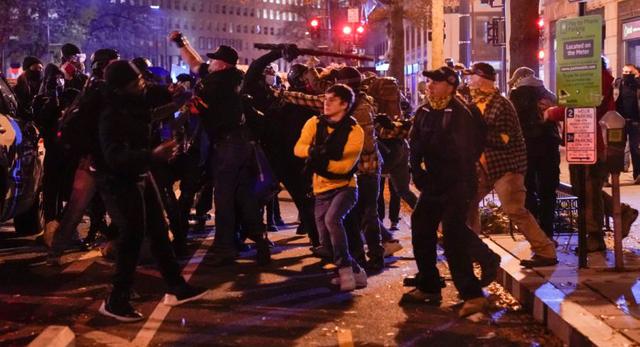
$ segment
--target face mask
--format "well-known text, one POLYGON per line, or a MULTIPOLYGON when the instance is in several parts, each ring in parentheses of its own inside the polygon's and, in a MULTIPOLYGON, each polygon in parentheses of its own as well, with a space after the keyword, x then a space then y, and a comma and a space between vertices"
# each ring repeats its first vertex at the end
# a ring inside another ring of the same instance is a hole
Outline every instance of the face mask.
POLYGON ((39 71, 30 70, 26 71, 26 78, 32 81, 41 81, 43 77, 43 75, 42 71, 39 71))
POLYGON ((276 79, 275 75, 266 75, 265 78, 266 83, 270 86, 274 86, 276 83, 276 79))

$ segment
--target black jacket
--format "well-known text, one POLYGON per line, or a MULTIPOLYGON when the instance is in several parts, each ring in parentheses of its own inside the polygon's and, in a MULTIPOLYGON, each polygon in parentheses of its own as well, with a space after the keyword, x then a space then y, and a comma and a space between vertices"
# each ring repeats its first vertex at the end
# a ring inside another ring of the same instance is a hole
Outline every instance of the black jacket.
POLYGON ((95 164, 99 172, 112 176, 118 177, 128 181, 137 181, 139 175, 147 172, 150 168, 152 160, 150 144, 150 128, 151 114, 150 109, 146 104, 143 97, 132 99, 110 95, 106 100, 107 108, 101 113, 99 124, 99 141, 102 155, 95 159, 95 164))
POLYGON ((541 111, 538 106, 538 102, 545 97, 546 89, 542 86, 518 86, 510 92, 509 98, 513 105, 516 111, 525 141, 528 155, 544 155, 550 150, 556 149, 562 141, 555 122, 545 122, 541 111))
POLYGON ((224 70, 206 74, 197 87, 196 94, 203 99, 207 106, 202 115, 202 123, 212 143, 220 141, 229 136, 240 132, 244 125, 242 101, 239 91, 243 76, 241 71, 234 67, 224 70))
POLYGON ((422 192, 435 198, 444 196, 455 189, 457 192, 460 185, 466 185, 468 194, 475 188, 476 179, 475 164, 482 149, 477 148, 482 141, 483 133, 478 130, 472 115, 468 108, 461 103, 457 98, 453 98, 444 110, 433 110, 428 103, 419 108, 416 113, 413 126, 410 133, 410 163, 412 175, 415 184, 422 192))
POLYGON ((616 100, 616 111, 620 113, 625 119, 631 120, 636 122, 640 121, 640 80, 636 78, 622 78, 615 81, 615 86, 619 92, 618 98, 616 100))

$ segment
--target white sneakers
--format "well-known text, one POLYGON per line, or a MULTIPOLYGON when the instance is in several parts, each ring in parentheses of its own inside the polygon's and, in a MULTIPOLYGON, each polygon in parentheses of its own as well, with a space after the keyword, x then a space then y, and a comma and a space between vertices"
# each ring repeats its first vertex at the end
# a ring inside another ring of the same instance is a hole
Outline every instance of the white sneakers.
POLYGON ((338 272, 339 276, 332 279, 331 284, 335 285, 339 285, 341 291, 352 291, 358 288, 363 288, 367 286, 367 277, 366 273, 363 269, 359 267, 358 272, 354 272, 352 267, 343 267, 345 268, 340 268, 338 272))

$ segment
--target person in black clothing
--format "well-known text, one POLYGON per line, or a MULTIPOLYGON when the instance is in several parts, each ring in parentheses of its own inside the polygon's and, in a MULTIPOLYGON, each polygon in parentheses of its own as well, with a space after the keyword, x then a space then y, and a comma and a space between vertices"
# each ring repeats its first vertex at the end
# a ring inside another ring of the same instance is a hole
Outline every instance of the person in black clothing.
MULTIPOLYGON (((245 77, 242 92, 253 96, 253 106, 264 113, 264 127, 261 139, 266 154, 277 176, 281 181, 291 196, 299 212, 301 223, 298 228, 297 234, 308 234, 314 248, 319 245, 317 231, 314 216, 314 201, 311 190, 311 175, 303 172, 304 160, 294 156, 293 150, 303 127, 307 120, 313 116, 314 112, 306 108, 288 103, 280 104, 271 89, 262 72, 267 69, 270 63, 283 57, 288 60, 294 59, 298 54, 294 45, 285 45, 281 49, 272 51, 255 60, 250 66, 245 77)), ((303 74, 309 68, 301 64, 293 64, 288 74, 289 91, 308 92, 303 79, 303 74)))
POLYGON ((436 265, 437 261, 436 250, 438 225, 442 222, 445 254, 450 267, 453 280, 460 296, 465 302, 459 313, 460 317, 483 311, 488 303, 482 291, 480 282, 473 272, 471 249, 478 237, 466 225, 466 212, 476 190, 476 182, 475 165, 483 149, 481 144, 484 134, 478 129, 470 110, 454 95, 459 83, 459 79, 454 70, 445 66, 433 71, 427 71, 423 74, 429 78, 427 98, 427 102, 417 110, 410 136, 410 163, 414 183, 421 193, 411 217, 412 241, 419 274, 417 278, 416 288, 405 294, 402 302, 423 302, 439 305, 441 300, 441 286, 439 273, 436 265))
MULTIPOLYGON (((91 168, 94 164, 94 159, 100 151, 99 144, 95 141, 98 131, 98 116, 105 106, 104 95, 105 84, 104 77, 104 70, 110 62, 119 59, 119 53, 113 49, 99 49, 92 56, 92 75, 81 95, 77 97, 72 107, 67 108, 62 124, 60 135, 54 133, 57 142, 61 144, 68 166, 74 166, 73 182, 68 202, 63 211, 58 229, 47 231, 54 233, 47 263, 53 266, 61 265, 60 257, 65 247, 73 235, 87 208, 92 222, 84 242, 86 246, 91 246, 95 240, 99 229, 110 240, 114 239, 116 235, 113 227, 107 227, 105 219, 105 208, 101 198, 96 194, 96 185, 94 172, 91 168)), ((57 132, 58 128, 58 123, 56 118, 53 124, 46 126, 57 132)))
POLYGON ((270 246, 260 210, 260 204, 254 190, 256 179, 256 151, 251 133, 246 124, 241 96, 239 92, 243 76, 236 66, 238 54, 232 47, 222 45, 214 52, 206 55, 211 60, 208 64, 203 62, 199 55, 179 32, 172 32, 169 38, 178 45, 182 57, 190 66, 192 71, 198 73, 201 79, 196 89, 202 124, 212 145, 211 155, 216 155, 211 162, 215 165, 214 195, 216 232, 211 261, 214 266, 232 263, 237 255, 237 248, 235 244, 236 227, 241 224, 244 235, 256 242, 258 265, 264 265, 270 262, 270 246))
POLYGON ((129 304, 129 296, 142 242, 145 235, 149 238, 151 251, 158 264, 161 274, 169 287, 164 299, 164 304, 173 306, 198 299, 205 295, 206 290, 188 285, 180 273, 180 269, 172 250, 158 190, 150 170, 153 165, 169 161, 175 154, 177 144, 172 139, 152 149, 150 135, 151 109, 145 97, 145 83, 138 69, 128 61, 119 60, 109 64, 105 70, 106 86, 106 108, 101 114, 98 128, 101 154, 95 161, 98 186, 110 216, 119 229, 118 254, 112 292, 102 304, 99 310, 101 314, 126 322, 138 321, 144 318, 129 304))
POLYGON ((640 184, 640 109, 639 105, 640 99, 640 74, 635 65, 627 64, 623 67, 622 78, 615 80, 614 85, 618 91, 618 96, 616 100, 616 111, 620 113, 626 120, 626 133, 628 136, 629 145, 631 156, 631 160, 633 167, 633 172, 634 184, 640 184))
POLYGON ((532 70, 523 67, 516 70, 510 82, 513 88, 510 92, 509 97, 517 113, 525 141, 527 153, 527 171, 525 177, 526 196, 525 207, 538 219, 540 227, 551 240, 554 236, 553 225, 560 171, 560 158, 559 147, 561 140, 557 126, 552 122, 545 122, 543 118, 543 111, 556 103, 556 96, 545 88, 542 81, 536 78, 532 70))
POLYGON ((42 63, 38 58, 32 56, 28 56, 24 58, 22 66, 24 72, 17 78, 16 85, 14 89, 19 104, 18 117, 25 120, 31 120, 33 116, 33 112, 32 105, 35 97, 39 92, 43 78, 43 71, 44 67, 42 63))

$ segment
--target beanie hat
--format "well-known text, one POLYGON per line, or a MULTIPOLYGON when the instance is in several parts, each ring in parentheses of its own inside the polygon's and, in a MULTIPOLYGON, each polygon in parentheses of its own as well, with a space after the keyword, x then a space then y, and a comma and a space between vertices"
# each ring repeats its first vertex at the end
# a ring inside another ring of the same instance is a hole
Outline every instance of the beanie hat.
POLYGON ((128 61, 126 60, 119 60, 111 62, 107 66, 105 72, 105 78, 107 86, 113 89, 121 89, 127 86, 132 82, 137 80, 141 74, 137 67, 128 61))
POLYGON ((75 45, 71 43, 66 43, 61 47, 61 51, 63 56, 66 57, 72 56, 77 54, 81 54, 81 52, 80 48, 75 45))
POLYGON ((32 66, 38 64, 42 64, 41 60, 36 57, 32 56, 28 56, 24 58, 22 65, 22 69, 26 71, 27 70, 32 66))

